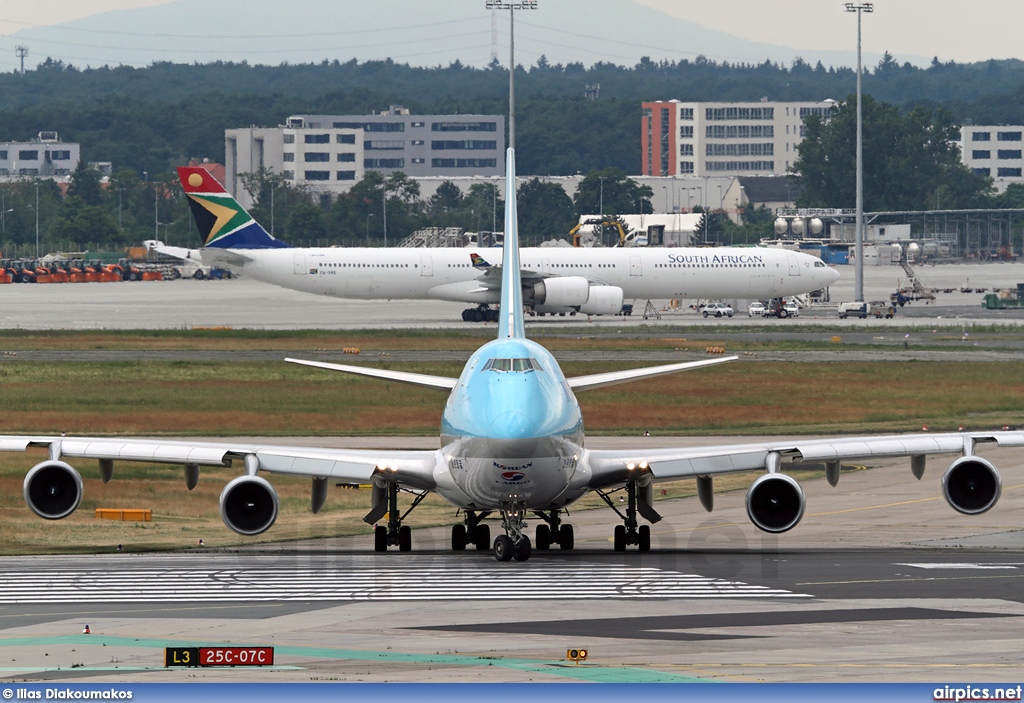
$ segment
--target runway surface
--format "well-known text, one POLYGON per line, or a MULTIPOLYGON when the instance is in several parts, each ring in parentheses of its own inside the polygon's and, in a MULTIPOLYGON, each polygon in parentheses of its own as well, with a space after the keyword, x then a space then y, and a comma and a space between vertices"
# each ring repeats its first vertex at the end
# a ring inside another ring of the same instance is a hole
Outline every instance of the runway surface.
MULTIPOLYGON (((307 294, 242 278, 219 281, 169 281, 43 285, 37 284, 15 284, 0 287, 0 329, 184 329, 217 326, 264 329, 468 328, 474 324, 462 322, 460 314, 468 305, 435 301, 352 301, 307 294)), ((746 326, 750 324, 788 326, 795 322, 804 325, 824 325, 855 329, 863 327, 959 325, 979 323, 1024 325, 1024 309, 990 311, 981 309, 981 293, 960 293, 958 288, 972 282, 975 286, 1011 288, 1024 281, 1024 264, 969 264, 919 267, 918 274, 927 286, 956 288, 958 293, 940 293, 934 304, 915 302, 899 310, 896 320, 838 320, 835 306, 839 301, 853 300, 853 267, 838 267, 842 277, 830 289, 832 305, 805 309, 798 320, 766 320, 746 317, 746 300, 732 301, 738 313, 733 319, 702 318, 684 302, 678 310, 669 310, 667 300, 654 301, 663 318, 643 320, 644 300, 636 300, 633 317, 529 317, 527 329, 540 330, 564 327, 592 329, 622 326, 638 328, 646 324, 664 327, 686 324, 746 326)), ((906 282, 903 270, 896 266, 872 266, 864 268, 864 296, 870 300, 887 300, 891 292, 906 282)))

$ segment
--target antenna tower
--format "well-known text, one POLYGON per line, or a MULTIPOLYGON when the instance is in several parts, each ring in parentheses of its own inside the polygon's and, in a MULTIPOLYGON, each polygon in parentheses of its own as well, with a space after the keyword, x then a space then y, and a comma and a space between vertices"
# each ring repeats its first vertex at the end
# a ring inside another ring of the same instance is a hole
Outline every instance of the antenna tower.
POLYGON ((24 62, 29 52, 29 50, 27 46, 20 45, 16 47, 16 54, 20 61, 20 72, 23 77, 25 71, 24 66, 24 62))
POLYGON ((491 28, 491 59, 492 63, 498 60, 498 44, 497 21, 497 9, 492 7, 491 28))

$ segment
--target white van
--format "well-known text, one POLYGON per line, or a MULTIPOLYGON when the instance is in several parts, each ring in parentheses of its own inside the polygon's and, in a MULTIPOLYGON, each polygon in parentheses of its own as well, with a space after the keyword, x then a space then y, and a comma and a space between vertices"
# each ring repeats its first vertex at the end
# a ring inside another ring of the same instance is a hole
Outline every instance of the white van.
POLYGON ((839 319, 844 319, 850 316, 865 319, 869 313, 869 305, 865 302, 845 302, 839 304, 838 313, 839 319))

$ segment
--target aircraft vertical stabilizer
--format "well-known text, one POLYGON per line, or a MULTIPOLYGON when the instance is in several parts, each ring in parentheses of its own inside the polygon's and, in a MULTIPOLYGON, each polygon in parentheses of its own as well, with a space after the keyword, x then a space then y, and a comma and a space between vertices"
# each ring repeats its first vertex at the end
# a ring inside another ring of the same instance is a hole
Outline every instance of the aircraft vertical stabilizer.
POLYGON ((272 236, 250 216, 210 173, 201 167, 178 167, 178 174, 195 222, 204 242, 205 248, 258 249, 287 248, 291 246, 272 236))
POLYGON ((506 193, 504 235, 502 266, 502 276, 498 338, 525 338, 523 296, 520 262, 516 200, 515 164, 514 148, 508 148, 506 159, 506 193))

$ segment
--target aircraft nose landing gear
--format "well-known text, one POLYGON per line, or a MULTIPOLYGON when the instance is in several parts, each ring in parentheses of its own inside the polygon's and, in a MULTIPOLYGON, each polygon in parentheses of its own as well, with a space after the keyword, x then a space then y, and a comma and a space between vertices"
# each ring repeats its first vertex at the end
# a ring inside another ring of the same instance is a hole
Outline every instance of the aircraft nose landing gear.
POLYGON ((493 547, 495 558, 499 561, 505 562, 514 559, 518 561, 524 561, 530 558, 532 551, 532 546, 529 538, 525 533, 526 524, 525 517, 525 511, 521 504, 502 504, 501 511, 502 521, 506 534, 500 535, 495 539, 493 547))

